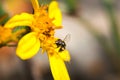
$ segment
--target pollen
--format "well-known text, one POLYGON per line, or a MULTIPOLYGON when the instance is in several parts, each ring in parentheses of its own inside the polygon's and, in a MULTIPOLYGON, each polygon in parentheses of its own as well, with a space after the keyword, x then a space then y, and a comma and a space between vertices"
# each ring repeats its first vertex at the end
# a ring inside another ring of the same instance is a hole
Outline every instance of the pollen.
POLYGON ((54 41, 54 39, 50 37, 54 36, 55 30, 55 26, 52 21, 54 20, 50 18, 49 17, 47 10, 49 8, 46 6, 41 6, 38 10, 35 10, 34 14, 35 12, 34 19, 35 19, 30 27, 31 27, 31 28, 33 32, 37 32, 38 33, 38 37, 42 43, 43 42, 45 44, 44 42, 49 42, 54 41), (45 41, 48 40, 50 41, 45 41), (51 39, 48 39, 49 38, 51 39))

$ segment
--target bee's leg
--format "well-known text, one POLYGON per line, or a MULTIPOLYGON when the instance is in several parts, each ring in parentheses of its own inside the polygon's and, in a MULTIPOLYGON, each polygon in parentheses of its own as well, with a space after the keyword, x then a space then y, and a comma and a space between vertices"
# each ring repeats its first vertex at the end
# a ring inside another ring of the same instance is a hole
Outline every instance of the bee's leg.
POLYGON ((63 47, 62 46, 59 50, 59 52, 64 51, 66 49, 63 47))

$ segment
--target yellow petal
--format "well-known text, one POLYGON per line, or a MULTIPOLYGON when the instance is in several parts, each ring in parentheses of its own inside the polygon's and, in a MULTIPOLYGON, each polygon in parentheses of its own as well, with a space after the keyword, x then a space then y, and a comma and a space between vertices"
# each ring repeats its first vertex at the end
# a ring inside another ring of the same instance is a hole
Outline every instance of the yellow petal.
POLYGON ((8 19, 8 21, 5 25, 4 27, 9 28, 13 28, 19 26, 31 26, 32 22, 34 19, 33 15, 31 14, 25 13, 21 13, 23 14, 13 16, 9 21, 8 19))
POLYGON ((49 6, 48 13, 49 13, 49 17, 53 19, 54 19, 53 22, 56 26, 56 28, 61 28, 62 26, 61 27, 62 23, 62 15, 60 9, 59 9, 57 1, 52 1, 49 6))
POLYGON ((36 38, 36 33, 34 32, 30 32, 32 33, 29 33, 26 35, 19 41, 18 46, 16 51, 17 57, 18 55, 21 59, 25 60, 26 59, 32 58, 39 50, 40 46, 40 42, 38 38, 36 38))
POLYGON ((54 78, 54 80, 70 80, 70 78, 65 65, 63 60, 56 54, 53 53, 52 55, 48 53, 49 60, 50 64, 51 71, 54 78))
POLYGON ((70 61, 70 55, 68 51, 69 50, 63 50, 65 51, 58 52, 58 56, 59 54, 61 58, 65 61, 70 61))
POLYGON ((33 10, 38 10, 39 9, 39 5, 38 0, 31 0, 33 8, 35 9, 33 10))

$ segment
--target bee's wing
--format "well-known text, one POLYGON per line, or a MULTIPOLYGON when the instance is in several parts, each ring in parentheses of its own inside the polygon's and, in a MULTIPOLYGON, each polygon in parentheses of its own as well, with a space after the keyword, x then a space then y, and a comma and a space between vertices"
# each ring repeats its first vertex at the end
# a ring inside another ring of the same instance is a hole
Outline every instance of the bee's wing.
POLYGON ((66 44, 67 43, 70 41, 71 37, 70 33, 69 35, 68 33, 63 40, 66 44))

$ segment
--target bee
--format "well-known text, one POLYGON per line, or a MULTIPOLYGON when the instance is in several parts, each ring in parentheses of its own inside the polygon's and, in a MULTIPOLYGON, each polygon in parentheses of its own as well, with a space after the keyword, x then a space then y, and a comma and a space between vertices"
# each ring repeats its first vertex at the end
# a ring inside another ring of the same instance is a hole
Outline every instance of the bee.
POLYGON ((68 36, 67 34, 63 40, 61 39, 57 39, 55 42, 55 43, 57 46, 57 48, 60 47, 59 52, 64 51, 66 48, 66 43, 69 39, 70 41, 70 34, 68 34, 68 36))

